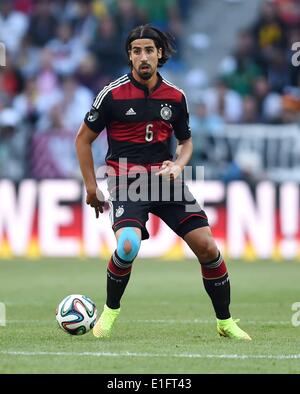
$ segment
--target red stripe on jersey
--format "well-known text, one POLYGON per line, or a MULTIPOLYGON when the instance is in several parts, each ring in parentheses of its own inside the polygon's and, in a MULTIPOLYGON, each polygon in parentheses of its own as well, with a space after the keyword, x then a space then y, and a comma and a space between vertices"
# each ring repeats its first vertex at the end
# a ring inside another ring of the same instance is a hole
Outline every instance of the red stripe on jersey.
POLYGON ((130 123, 130 124, 118 121, 112 122, 107 130, 109 136, 113 139, 118 141, 122 141, 138 143, 152 143, 164 141, 171 137, 173 130, 172 125, 166 121, 160 120, 155 120, 150 122, 144 122, 130 123), (153 139, 151 142, 147 142, 145 138, 146 136, 146 129, 148 127, 148 132, 153 130, 153 139))
POLYGON ((178 90, 168 85, 163 81, 159 88, 155 90, 154 91, 149 97, 153 99, 165 100, 167 96, 168 103, 170 101, 181 102, 183 94, 178 90))
POLYGON ((127 84, 122 85, 112 90, 112 96, 114 100, 123 100, 140 99, 144 99, 145 97, 145 92, 141 89, 138 88, 131 83, 127 83, 127 84))
POLYGON ((162 163, 162 162, 158 163, 154 163, 150 164, 140 165, 136 163, 128 163, 127 161, 127 164, 117 161, 109 160, 106 161, 108 167, 107 168, 107 175, 110 176, 114 176, 127 175, 129 170, 132 170, 133 173, 148 173, 152 171, 156 171, 161 167, 162 163))

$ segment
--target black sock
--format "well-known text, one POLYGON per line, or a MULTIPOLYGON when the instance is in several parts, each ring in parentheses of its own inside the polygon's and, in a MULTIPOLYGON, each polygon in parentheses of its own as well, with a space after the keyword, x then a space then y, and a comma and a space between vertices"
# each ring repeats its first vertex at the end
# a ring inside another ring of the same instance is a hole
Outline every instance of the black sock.
POLYGON ((122 296, 124 292, 130 277, 132 266, 132 262, 125 261, 118 256, 116 250, 110 260, 108 264, 107 271, 107 295, 106 304, 109 308, 116 309, 120 308, 120 301, 122 296))
POLYGON ((224 261, 221 255, 219 254, 218 258, 210 262, 205 264, 201 264, 202 273, 204 286, 206 291, 210 297, 215 311, 216 317, 219 319, 227 319, 231 317, 229 309, 230 301, 230 283, 226 266, 224 261))

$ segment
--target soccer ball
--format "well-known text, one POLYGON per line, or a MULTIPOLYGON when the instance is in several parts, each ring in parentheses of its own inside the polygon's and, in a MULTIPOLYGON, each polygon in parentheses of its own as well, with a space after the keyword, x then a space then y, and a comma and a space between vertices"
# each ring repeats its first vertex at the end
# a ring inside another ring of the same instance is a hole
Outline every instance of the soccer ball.
POLYGON ((56 310, 56 319, 60 327, 66 332, 72 335, 82 335, 86 333, 92 329, 95 324, 97 316, 97 311, 96 306, 92 300, 88 297, 83 295, 78 294, 74 294, 66 297, 61 301, 56 310))

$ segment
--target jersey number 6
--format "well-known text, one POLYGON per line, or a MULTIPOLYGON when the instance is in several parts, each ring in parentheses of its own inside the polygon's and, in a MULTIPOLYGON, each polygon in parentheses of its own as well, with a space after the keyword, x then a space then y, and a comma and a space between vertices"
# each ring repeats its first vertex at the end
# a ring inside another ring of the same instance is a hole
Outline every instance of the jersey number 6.
POLYGON ((145 139, 148 143, 149 142, 153 140, 153 130, 151 129, 153 126, 153 124, 148 124, 146 127, 145 139))

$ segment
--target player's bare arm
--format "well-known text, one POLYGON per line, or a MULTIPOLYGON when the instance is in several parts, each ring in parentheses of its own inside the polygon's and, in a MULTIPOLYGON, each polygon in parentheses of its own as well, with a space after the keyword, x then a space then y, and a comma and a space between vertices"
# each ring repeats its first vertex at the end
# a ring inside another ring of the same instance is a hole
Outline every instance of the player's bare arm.
POLYGON ((103 213, 104 197, 101 191, 98 189, 96 179, 94 168, 94 164, 91 146, 92 146, 93 141, 97 138, 98 134, 89 129, 85 123, 82 123, 78 131, 75 142, 77 155, 79 163, 87 193, 86 203, 95 209, 96 218, 100 217, 98 212, 103 213))
POLYGON ((192 138, 182 141, 178 141, 176 152, 176 159, 174 162, 168 160, 163 162, 160 170, 155 175, 161 175, 167 177, 171 179, 176 179, 180 175, 184 168, 188 163, 191 158, 193 149, 192 138))

